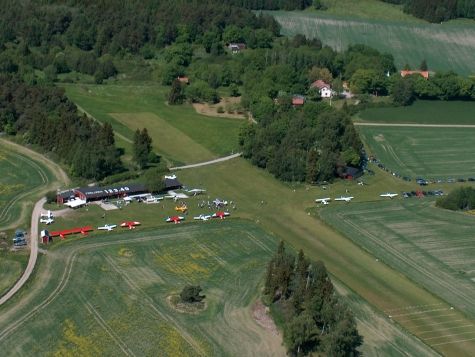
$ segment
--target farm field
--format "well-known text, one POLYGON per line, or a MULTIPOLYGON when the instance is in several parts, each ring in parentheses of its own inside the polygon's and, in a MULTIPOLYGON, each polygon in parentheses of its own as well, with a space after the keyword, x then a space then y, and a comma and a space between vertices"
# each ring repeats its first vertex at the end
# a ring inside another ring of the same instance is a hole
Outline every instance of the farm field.
POLYGON ((66 89, 67 97, 101 122, 111 122, 115 131, 132 140, 134 132, 138 127, 142 128, 146 126, 153 139, 153 146, 162 155, 176 164, 189 164, 213 159, 229 155, 231 151, 237 149, 237 137, 238 129, 243 119, 210 117, 198 114, 192 105, 174 106, 168 106, 165 102, 164 95, 170 88, 159 86, 123 86, 109 85, 105 86, 60 84, 66 89), (194 150, 179 148, 175 158, 175 148, 183 142, 193 145, 194 150), (167 137, 171 132, 172 136, 167 137), (198 149, 198 145, 203 147, 198 149))
POLYGON ((475 217, 461 213, 442 210, 433 207, 432 200, 407 199, 381 203, 365 203, 349 205, 344 208, 330 207, 321 211, 322 217, 356 243, 373 254, 383 263, 391 266, 436 295, 444 299, 446 303, 435 303, 422 306, 404 306, 386 310, 394 319, 405 326, 429 345, 436 346, 454 344, 454 338, 462 343, 472 344, 475 339, 475 328, 473 323, 475 316, 475 282, 474 257, 475 243, 472 239, 475 217), (468 317, 464 319, 458 310, 468 317))
MULTIPOLYGON (((412 178, 421 177, 430 180, 456 178, 466 178, 475 176, 475 159, 473 155, 475 148, 473 137, 475 133, 475 128, 448 128, 426 127, 393 127, 371 126, 362 126, 358 129, 374 155, 386 167, 395 172, 412 178)), ((451 184, 446 183, 444 187, 451 184)))
POLYGON ((13 245, 14 233, 16 229, 27 229, 29 225, 29 211, 34 207, 32 203, 49 189, 55 189, 61 184, 54 171, 57 167, 53 166, 38 154, 4 140, 0 140, 0 170, 2 174, 0 181, 0 224, 1 228, 0 237, 0 296, 4 295, 19 278, 27 264, 29 253, 28 248, 18 252, 11 252, 10 249, 13 245))
POLYGON ((475 111, 475 103, 467 101, 429 101, 419 100, 414 102, 411 106, 391 108, 380 108, 364 110, 357 115, 354 122, 363 122, 395 124, 446 124, 469 125, 475 125, 475 119, 473 114, 475 111))
MULTIPOLYGON (((307 12, 295 12, 273 11, 266 13, 272 14, 282 26, 281 33, 286 36, 293 36, 299 33, 303 34, 310 38, 316 37, 322 40, 324 45, 328 45, 338 51, 345 50, 349 44, 364 44, 375 48, 382 52, 388 52, 394 55, 396 67, 401 70, 407 62, 413 68, 418 68, 422 60, 426 59, 430 71, 445 71, 452 70, 462 76, 475 75, 475 64, 471 60, 475 47, 475 34, 473 25, 444 23, 443 25, 437 25, 426 23, 419 23, 395 22, 324 15, 307 12)), ((351 11, 351 5, 347 8, 351 11)))

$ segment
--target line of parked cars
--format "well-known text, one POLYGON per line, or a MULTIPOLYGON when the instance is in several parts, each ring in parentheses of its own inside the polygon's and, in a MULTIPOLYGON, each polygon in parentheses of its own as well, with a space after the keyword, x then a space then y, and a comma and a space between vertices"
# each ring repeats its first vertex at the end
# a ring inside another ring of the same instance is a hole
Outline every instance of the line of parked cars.
POLYGON ((402 191, 402 197, 405 198, 415 197, 432 196, 440 196, 444 195, 444 192, 442 190, 424 191, 417 190, 415 191, 408 192, 402 191))
POLYGON ((26 246, 27 244, 25 237, 26 232, 22 230, 17 230, 15 233, 15 238, 13 239, 14 245, 15 246, 26 246))

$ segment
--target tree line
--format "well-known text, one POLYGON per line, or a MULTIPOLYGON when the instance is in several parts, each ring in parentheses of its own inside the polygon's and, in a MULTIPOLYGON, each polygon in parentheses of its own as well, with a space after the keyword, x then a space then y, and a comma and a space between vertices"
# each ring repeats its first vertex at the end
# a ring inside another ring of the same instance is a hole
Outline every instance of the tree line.
POLYGON ((471 210, 475 209, 475 190, 471 187, 461 187, 451 191, 448 195, 438 199, 436 202, 436 206, 440 208, 447 209, 455 211, 464 210, 471 210))
POLYGON ((363 344, 363 338, 358 332, 353 312, 347 306, 335 293, 331 280, 322 261, 311 262, 300 249, 297 257, 286 249, 283 241, 281 241, 276 252, 268 263, 264 281, 264 293, 273 308, 279 308, 279 314, 283 315, 283 340, 289 356, 310 356, 314 353, 322 353, 327 356, 342 357, 362 355, 357 348, 363 344))
POLYGON ((464 18, 475 19, 475 0, 381 0, 381 1, 393 4, 397 4, 404 5, 403 10, 406 13, 432 23, 438 23, 452 19, 459 18, 464 18))

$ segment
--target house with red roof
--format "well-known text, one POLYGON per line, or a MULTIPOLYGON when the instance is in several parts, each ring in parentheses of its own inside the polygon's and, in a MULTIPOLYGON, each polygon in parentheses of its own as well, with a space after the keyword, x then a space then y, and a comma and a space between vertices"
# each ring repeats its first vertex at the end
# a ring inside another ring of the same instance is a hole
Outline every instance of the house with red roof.
POLYGON ((178 80, 183 83, 188 84, 189 84, 189 79, 185 77, 178 77, 178 80))
POLYGON ((318 80, 314 82, 309 86, 313 87, 317 87, 319 90, 320 96, 323 98, 328 98, 332 96, 333 94, 333 92, 331 88, 331 85, 324 82, 323 80, 319 79, 318 80))
POLYGON ((404 77, 407 75, 412 74, 419 74, 423 76, 427 81, 429 77, 429 73, 428 71, 414 70, 402 70, 401 72, 401 76, 404 77))

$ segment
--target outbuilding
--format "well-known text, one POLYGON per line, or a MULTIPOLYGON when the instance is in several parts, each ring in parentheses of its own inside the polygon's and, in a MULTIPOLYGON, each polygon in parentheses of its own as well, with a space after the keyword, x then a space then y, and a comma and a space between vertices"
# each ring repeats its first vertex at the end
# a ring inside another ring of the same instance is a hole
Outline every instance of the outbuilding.
POLYGON ((42 230, 40 234, 40 237, 42 244, 52 242, 52 238, 47 230, 42 230))
POLYGON ((346 165, 345 170, 342 175, 342 178, 350 180, 354 180, 361 176, 363 173, 363 172, 360 168, 350 167, 352 166, 347 166, 346 165))

